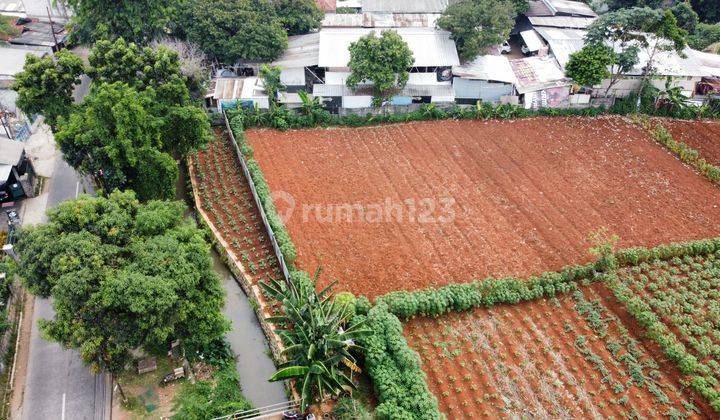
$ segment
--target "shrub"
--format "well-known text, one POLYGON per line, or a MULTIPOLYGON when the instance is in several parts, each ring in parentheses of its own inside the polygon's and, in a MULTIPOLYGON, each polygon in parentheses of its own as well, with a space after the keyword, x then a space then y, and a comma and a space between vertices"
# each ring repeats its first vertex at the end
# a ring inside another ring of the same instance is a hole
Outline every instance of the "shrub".
POLYGON ((374 334, 359 340, 365 349, 365 366, 373 382, 379 403, 375 413, 378 419, 442 419, 436 398, 428 389, 425 375, 421 369, 419 355, 409 347, 403 335, 402 325, 397 317, 389 312, 386 304, 380 303, 370 310, 367 316, 367 325, 373 330, 374 334))

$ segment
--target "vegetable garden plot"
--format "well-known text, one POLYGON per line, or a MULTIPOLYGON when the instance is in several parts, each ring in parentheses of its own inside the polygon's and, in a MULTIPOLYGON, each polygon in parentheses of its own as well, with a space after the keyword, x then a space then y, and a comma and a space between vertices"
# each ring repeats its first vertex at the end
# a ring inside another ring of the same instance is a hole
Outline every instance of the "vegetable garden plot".
POLYGON ((268 277, 281 278, 281 270, 274 254, 248 184, 226 133, 217 130, 215 139, 208 145, 206 150, 198 152, 197 157, 193 157, 193 167, 201 205, 213 224, 221 233, 223 238, 230 246, 229 250, 235 254, 250 276, 253 284, 268 277))
POLYGON ((607 285, 621 299, 628 309, 646 329, 649 336, 659 343, 668 357, 676 362, 686 382, 706 398, 708 402, 720 412, 720 253, 705 256, 675 258, 670 261, 657 261, 619 270, 616 279, 607 285))
POLYGON ((662 119, 662 123, 673 137, 677 141, 682 141, 692 148, 696 150, 710 163, 720 167, 720 123, 712 121, 692 121, 672 120, 662 119))
POLYGON ((697 405, 692 402, 694 396, 682 390, 678 378, 668 374, 653 357, 653 353, 640 343, 615 315, 606 309, 608 301, 596 292, 596 285, 556 298, 452 314, 435 319, 417 318, 406 324, 405 333, 408 343, 420 354, 430 387, 439 400, 442 411, 455 417, 476 418, 634 418, 638 415, 649 418, 702 418, 710 415, 705 405, 697 405))
POLYGON ((522 277, 589 261, 587 235, 603 225, 622 238, 621 247, 642 246, 710 237, 720 234, 720 190, 692 171, 650 139, 646 133, 620 117, 595 118, 539 118, 508 121, 437 121, 358 128, 338 128, 294 131, 250 130, 245 133, 273 193, 279 213, 289 215, 285 223, 298 250, 297 266, 311 273, 321 265, 320 287, 338 279, 339 289, 373 297, 395 290, 414 290, 483 278, 512 275, 522 277))

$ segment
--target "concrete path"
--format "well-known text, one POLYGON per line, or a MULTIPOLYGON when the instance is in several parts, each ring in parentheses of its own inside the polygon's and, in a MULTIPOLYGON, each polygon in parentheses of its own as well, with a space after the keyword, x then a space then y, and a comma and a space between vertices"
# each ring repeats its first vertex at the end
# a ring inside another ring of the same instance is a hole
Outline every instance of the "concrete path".
MULTIPOLYGON (((44 340, 41 335, 38 324, 39 319, 51 319, 54 315, 51 300, 36 298, 32 320, 28 361, 26 368, 26 380, 22 393, 22 402, 19 412, 12 413, 12 418, 30 419, 109 419, 111 389, 108 375, 92 375, 82 362, 77 351, 64 349, 61 345, 44 340)), ((45 211, 68 199, 72 199, 86 191, 93 192, 86 182, 65 162, 54 148, 54 140, 48 128, 44 127, 33 135, 28 141, 28 145, 33 145, 36 159, 32 162, 39 167, 49 179, 42 194, 37 197, 24 201, 20 219, 24 225, 34 225, 47 221, 45 211)))

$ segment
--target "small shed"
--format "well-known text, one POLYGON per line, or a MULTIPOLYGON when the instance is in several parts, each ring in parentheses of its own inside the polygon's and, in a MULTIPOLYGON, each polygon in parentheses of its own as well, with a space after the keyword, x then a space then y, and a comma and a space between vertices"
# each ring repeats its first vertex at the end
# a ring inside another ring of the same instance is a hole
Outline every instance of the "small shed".
POLYGON ((460 104, 473 104, 479 101, 491 103, 499 103, 503 97, 514 95, 517 79, 507 57, 500 55, 479 56, 472 61, 459 66, 453 67, 453 85, 456 102, 460 104))
POLYGON ((32 168, 30 163, 26 157, 24 143, 10 139, 0 138, 0 202, 10 201, 14 201, 24 196, 33 196, 32 186, 33 176, 32 168))
POLYGON ((510 60, 510 64, 517 79, 516 89, 518 94, 523 96, 523 101, 525 108, 544 108, 549 107, 558 108, 568 107, 569 103, 570 87, 572 83, 565 75, 552 57, 527 57, 529 58, 510 60))
POLYGON ((318 63, 320 34, 318 33, 311 33, 303 35, 290 36, 288 40, 288 47, 285 51, 272 65, 281 68, 280 78, 282 83, 288 87, 288 90, 294 92, 311 84, 318 79, 315 75, 318 63))
POLYGON ((206 107, 216 109, 219 113, 224 108, 236 106, 238 103, 243 106, 256 106, 262 109, 269 109, 269 98, 265 92, 262 80, 257 77, 222 77, 213 79, 210 91, 206 96, 206 107))

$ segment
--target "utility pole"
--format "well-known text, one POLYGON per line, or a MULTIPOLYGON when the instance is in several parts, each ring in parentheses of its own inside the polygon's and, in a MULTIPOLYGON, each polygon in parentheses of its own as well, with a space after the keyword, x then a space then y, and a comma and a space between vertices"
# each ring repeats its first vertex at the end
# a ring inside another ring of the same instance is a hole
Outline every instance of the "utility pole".
POLYGON ((49 19, 51 32, 53 37, 55 46, 52 50, 55 52, 56 47, 57 48, 59 49, 58 45, 58 41, 54 30, 54 24, 51 15, 50 8, 46 7, 48 18, 49 19))

